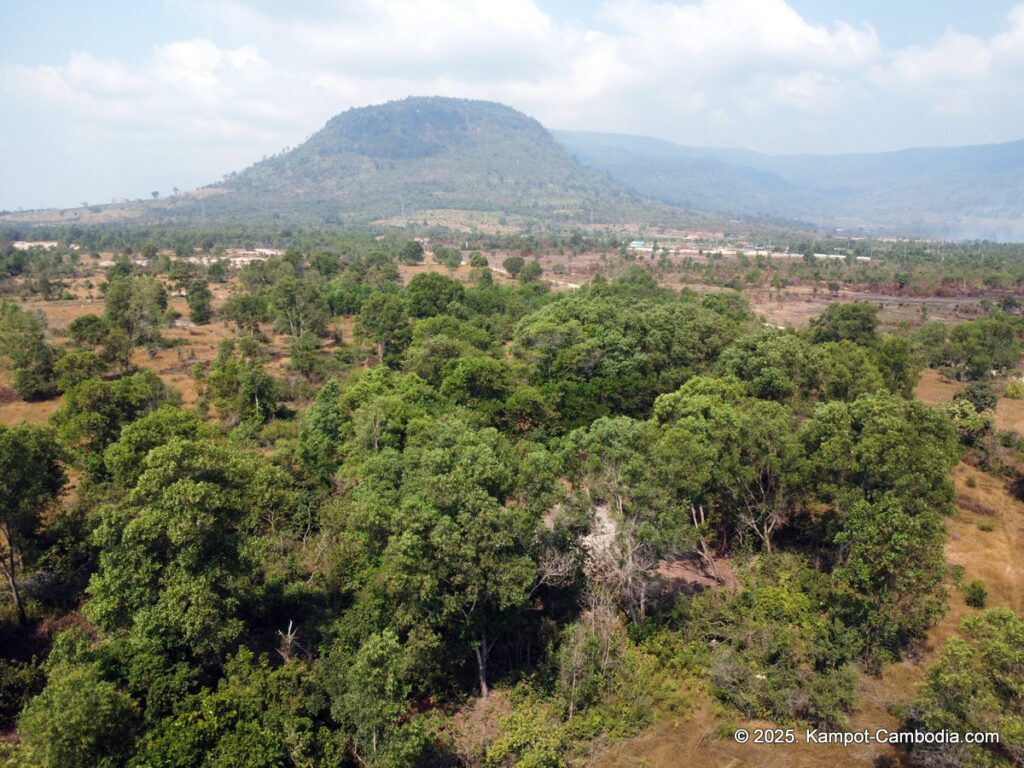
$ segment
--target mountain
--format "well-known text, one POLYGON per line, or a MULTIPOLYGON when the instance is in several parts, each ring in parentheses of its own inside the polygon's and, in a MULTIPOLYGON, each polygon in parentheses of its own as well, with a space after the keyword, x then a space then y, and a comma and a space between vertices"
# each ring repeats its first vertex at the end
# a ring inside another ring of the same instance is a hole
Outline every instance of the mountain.
POLYGON ((603 174, 575 161, 539 122, 507 106, 492 102, 436 97, 410 98, 374 106, 349 109, 329 120, 324 127, 296 148, 266 159, 199 190, 170 198, 73 210, 9 215, 6 219, 38 222, 167 224, 283 222, 356 225, 377 222, 402 225, 409 221, 464 225, 482 220, 497 225, 535 222, 624 224, 657 222, 696 223, 703 219, 686 216, 681 209, 646 199, 603 174))
POLYGON ((741 149, 718 149, 681 146, 666 141, 628 135, 559 131, 553 135, 577 159, 645 195, 670 203, 729 215, 760 216, 801 221, 823 227, 875 233, 913 234, 954 239, 977 238, 1024 241, 1024 141, 967 147, 910 149, 896 152, 828 155, 769 155, 741 149))

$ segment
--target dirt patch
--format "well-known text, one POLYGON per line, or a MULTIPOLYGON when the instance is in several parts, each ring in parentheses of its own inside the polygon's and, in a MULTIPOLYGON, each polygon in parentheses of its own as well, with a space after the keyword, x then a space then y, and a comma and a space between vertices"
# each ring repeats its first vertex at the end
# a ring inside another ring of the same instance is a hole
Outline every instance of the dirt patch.
POLYGON ((926 369, 922 372, 914 392, 915 396, 923 402, 929 405, 938 405, 951 402, 956 392, 962 388, 962 384, 948 380, 932 369, 926 369))

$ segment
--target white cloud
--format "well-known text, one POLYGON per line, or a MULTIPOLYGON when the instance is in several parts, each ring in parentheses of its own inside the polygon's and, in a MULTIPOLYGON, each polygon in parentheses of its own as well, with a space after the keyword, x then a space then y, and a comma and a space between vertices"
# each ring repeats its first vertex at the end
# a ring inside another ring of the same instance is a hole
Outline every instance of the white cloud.
POLYGON ((64 63, 31 67, 8 61, 0 70, 0 91, 33 108, 60 115, 83 146, 115 154, 127 138, 142 148, 172 147, 189 183, 198 184, 303 138, 344 108, 406 96, 433 94, 494 99, 527 111, 549 126, 624 131, 659 136, 693 144, 736 144, 777 151, 864 149, 947 140, 974 120, 988 120, 992 130, 1018 124, 1024 107, 1024 3, 1011 11, 1005 31, 985 39, 950 30, 931 45, 886 51, 873 27, 837 22, 828 26, 810 23, 783 0, 605 0, 593 25, 556 21, 536 0, 367 0, 363 2, 278 3, 273 0, 171 0, 203 35, 159 44, 143 62, 129 62, 83 50, 71 52, 64 63))

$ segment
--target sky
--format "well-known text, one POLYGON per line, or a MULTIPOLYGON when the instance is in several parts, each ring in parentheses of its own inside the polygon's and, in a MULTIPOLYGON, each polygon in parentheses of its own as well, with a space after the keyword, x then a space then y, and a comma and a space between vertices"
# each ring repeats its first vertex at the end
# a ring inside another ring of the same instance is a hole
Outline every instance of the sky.
POLYGON ((774 153, 882 151, 917 146, 974 144, 1024 139, 1024 2, 924 0, 293 0, 0 0, 0 210, 103 203, 195 188, 304 140, 335 113, 414 94, 493 99, 522 110, 551 128, 633 133, 698 146, 736 146, 774 153))

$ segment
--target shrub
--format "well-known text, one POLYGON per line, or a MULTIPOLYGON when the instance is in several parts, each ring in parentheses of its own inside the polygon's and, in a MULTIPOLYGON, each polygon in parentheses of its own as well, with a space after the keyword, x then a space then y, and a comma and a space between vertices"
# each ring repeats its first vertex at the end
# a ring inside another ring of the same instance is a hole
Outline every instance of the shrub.
POLYGON ((988 595, 987 588, 983 581, 979 580, 972 580, 963 587, 966 605, 977 608, 983 608, 986 604, 988 595))

